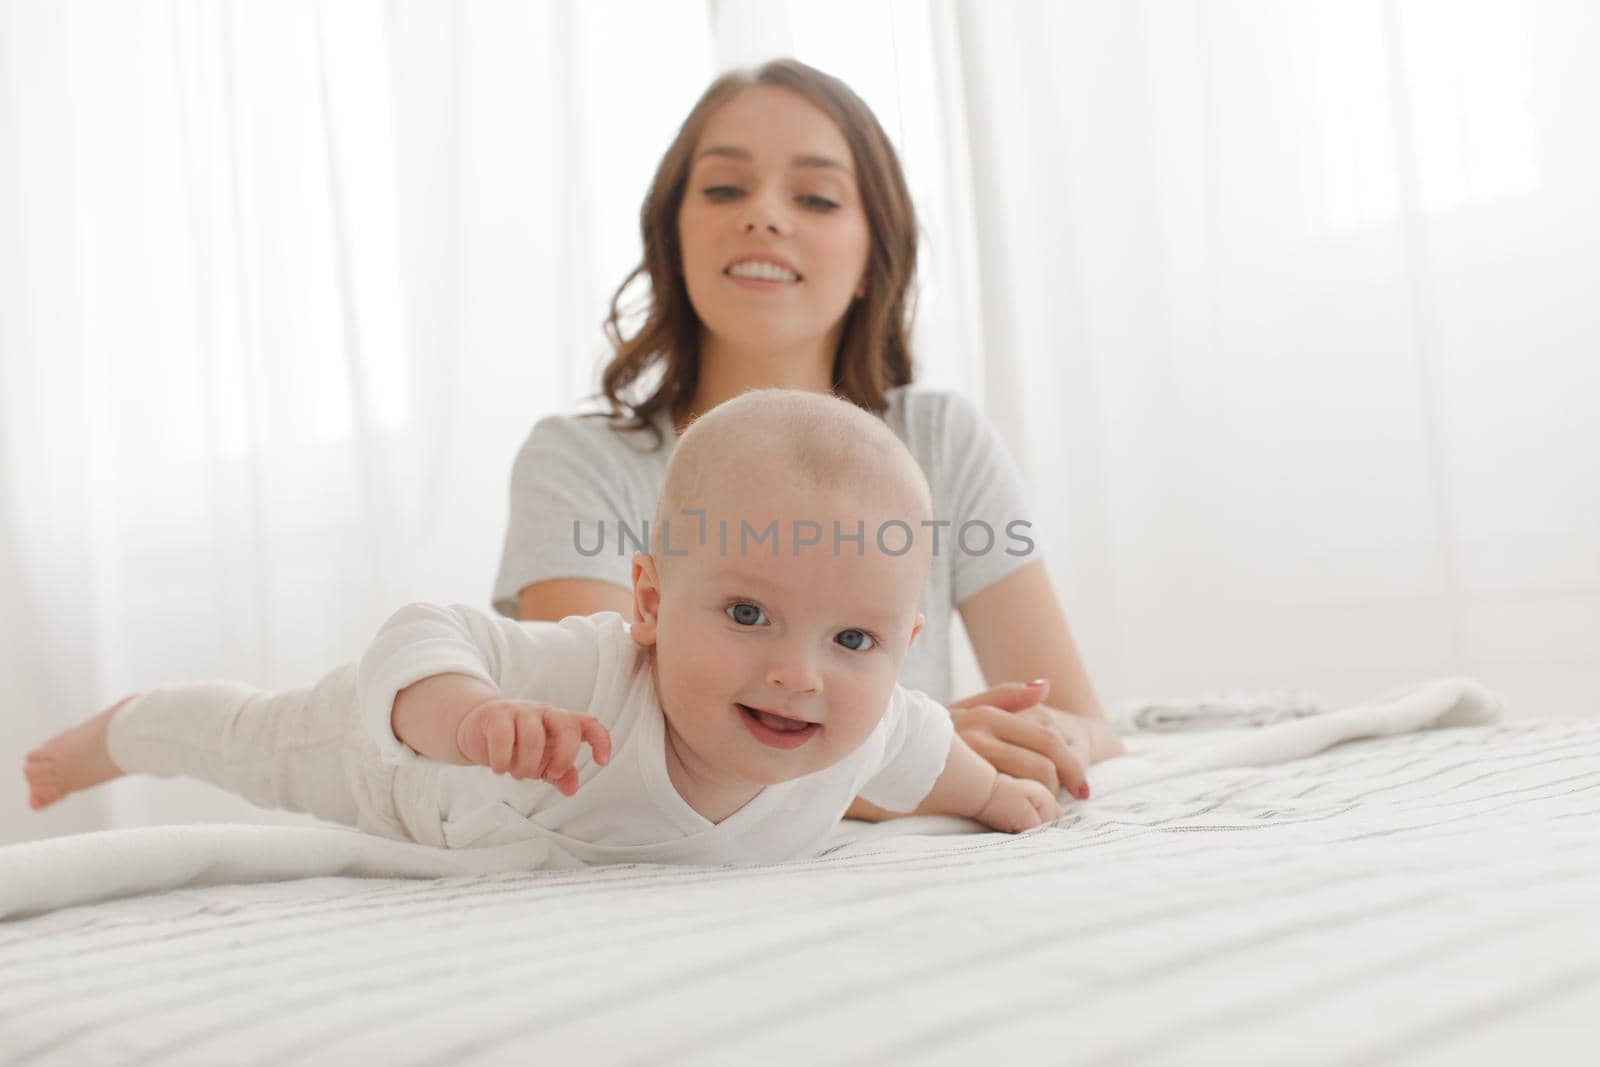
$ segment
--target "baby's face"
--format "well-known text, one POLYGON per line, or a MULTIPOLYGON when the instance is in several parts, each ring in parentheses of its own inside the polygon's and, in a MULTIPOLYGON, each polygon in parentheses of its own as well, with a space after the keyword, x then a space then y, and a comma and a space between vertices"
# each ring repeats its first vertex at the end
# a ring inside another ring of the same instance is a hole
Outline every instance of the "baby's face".
MULTIPOLYGON (((897 558, 882 553, 874 542, 879 522, 900 516, 877 514, 846 493, 819 494, 797 504, 773 489, 728 514, 728 546, 723 552, 713 510, 706 545, 692 545, 689 556, 664 559, 664 574, 648 559, 636 566, 636 584, 659 573, 659 598, 654 620, 643 611, 633 627, 637 642, 656 645, 656 677, 664 713, 675 740, 701 764, 731 782, 766 785, 803 776, 834 764, 859 747, 879 724, 908 649, 923 620, 917 611, 928 567, 920 549, 897 558), (816 521, 822 529, 822 543, 794 551, 794 520, 816 521), (834 518, 848 536, 862 520, 866 532, 864 552, 848 541, 835 553, 832 534, 834 518), (774 557, 771 540, 755 546, 753 534, 778 521, 779 547, 774 557), (741 518, 751 524, 751 544, 740 546, 741 518)), ((674 547, 688 542, 693 520, 671 527, 674 547)))

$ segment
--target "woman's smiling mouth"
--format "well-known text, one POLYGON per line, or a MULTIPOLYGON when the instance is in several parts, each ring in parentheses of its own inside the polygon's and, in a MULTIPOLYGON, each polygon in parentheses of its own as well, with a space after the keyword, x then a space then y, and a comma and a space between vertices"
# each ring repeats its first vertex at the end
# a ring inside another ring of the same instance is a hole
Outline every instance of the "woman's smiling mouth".
POLYGON ((798 283, 802 280, 800 274, 788 263, 774 256, 758 255, 747 255, 736 259, 723 270, 724 275, 737 283, 752 284, 764 288, 798 283))

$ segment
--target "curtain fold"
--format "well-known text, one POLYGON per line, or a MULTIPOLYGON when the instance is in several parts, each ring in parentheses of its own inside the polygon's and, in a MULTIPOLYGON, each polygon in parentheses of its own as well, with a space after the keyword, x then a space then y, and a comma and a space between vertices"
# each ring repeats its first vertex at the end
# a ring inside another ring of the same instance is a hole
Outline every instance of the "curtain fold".
POLYGON ((1023 454, 1034 497, 1045 509, 1052 567, 1102 691, 1113 698, 1238 687, 1305 687, 1344 700, 1421 675, 1466 672, 1501 686, 1525 713, 1585 714, 1600 674, 1600 421, 1593 418, 1600 317, 1578 288, 1600 277, 1600 212, 1588 190, 1600 157, 1591 133, 1600 117, 1594 65, 1600 20, 1581 3, 1402 0, 1277 4, 1214 1, 1192 3, 959 5, 967 126, 986 146, 973 152, 983 280, 984 361, 1014 364, 1012 373, 989 369, 990 406, 1023 454))

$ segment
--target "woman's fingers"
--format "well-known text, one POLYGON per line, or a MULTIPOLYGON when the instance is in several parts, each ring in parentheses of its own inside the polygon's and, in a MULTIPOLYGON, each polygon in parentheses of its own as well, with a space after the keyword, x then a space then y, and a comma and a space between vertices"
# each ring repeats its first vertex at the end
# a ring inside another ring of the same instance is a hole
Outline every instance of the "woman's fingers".
POLYGON ((1041 783, 1054 793, 1063 787, 1081 800, 1087 796, 1086 772, 1083 757, 1074 750, 1060 731, 1029 716, 1021 716, 995 708, 978 708, 961 736, 999 769, 1018 777, 1025 777, 1041 783), (981 742, 985 735, 1000 744, 992 747, 996 757, 991 758, 981 742), (996 758, 1004 758, 1008 765, 1002 766, 996 758))
POLYGON ((1076 750, 1063 733, 1052 724, 1046 724, 1013 715, 996 723, 994 728, 997 736, 1016 744, 1025 746, 1046 757, 1055 767, 1059 784, 1080 799, 1087 797, 1086 754, 1076 750))
POLYGON ((969 746, 999 771, 1015 778, 1032 780, 1052 791, 1059 790, 1059 779, 1055 768, 1050 759, 1032 749, 1003 740, 991 734, 980 733, 964 737, 969 746))
POLYGON ((997 713, 988 719, 989 726, 1000 738, 1036 751, 1049 758, 1056 768, 1060 784, 1080 800, 1087 797, 1086 768, 1089 762, 1087 749, 1082 745, 1081 731, 1068 713, 1042 706, 1019 714, 1002 715, 997 713))
POLYGON ((1008 682, 949 704, 949 708, 975 708, 981 706, 990 706, 1009 711, 1019 711, 1038 705, 1048 696, 1050 685, 1048 679, 1037 679, 1029 682, 1008 682))

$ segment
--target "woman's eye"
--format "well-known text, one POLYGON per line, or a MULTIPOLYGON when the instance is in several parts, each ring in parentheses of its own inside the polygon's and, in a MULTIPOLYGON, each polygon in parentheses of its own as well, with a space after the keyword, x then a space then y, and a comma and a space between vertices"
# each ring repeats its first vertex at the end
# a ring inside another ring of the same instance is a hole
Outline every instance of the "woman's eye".
POLYGON ((710 187, 704 190, 704 196, 713 201, 725 201, 735 199, 741 194, 741 190, 737 187, 721 185, 710 187))
POLYGON ((759 625, 765 622, 766 618, 762 609, 753 604, 743 602, 730 605, 726 610, 729 617, 742 626, 752 626, 759 625))
POLYGON ((875 639, 870 635, 858 629, 848 629, 836 635, 836 641, 843 646, 853 651, 866 651, 875 646, 875 639))
POLYGON ((799 202, 807 208, 824 212, 829 212, 837 209, 841 205, 824 197, 812 195, 798 197, 799 202))

